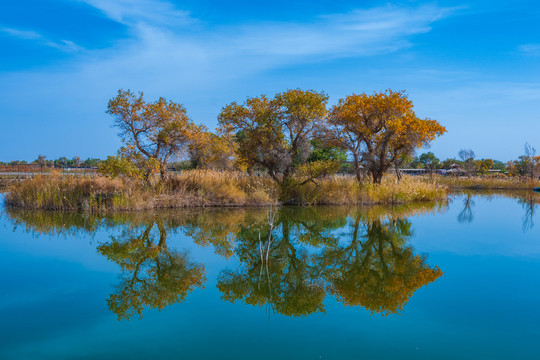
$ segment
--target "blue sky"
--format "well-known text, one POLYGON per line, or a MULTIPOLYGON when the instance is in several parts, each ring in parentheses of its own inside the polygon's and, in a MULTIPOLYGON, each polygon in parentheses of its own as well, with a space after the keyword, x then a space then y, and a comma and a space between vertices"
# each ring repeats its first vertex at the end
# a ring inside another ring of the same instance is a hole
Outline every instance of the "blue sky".
POLYGON ((382 1, 279 0, 267 1, 213 0, 184 1, 150 0, 19 0, 0 2, 0 122, 1 126, 0 161, 18 159, 33 160, 41 153, 52 159, 60 156, 101 157, 115 153, 120 144, 110 116, 105 113, 107 101, 121 88, 144 91, 148 100, 162 96, 185 105, 192 120, 214 129, 221 106, 263 93, 270 94, 290 88, 324 90, 329 94, 331 104, 347 94, 388 89, 407 91, 419 116, 436 119, 447 127, 448 133, 434 142, 430 150, 442 158, 456 156, 460 148, 472 148, 479 157, 510 160, 522 154, 525 141, 540 149, 540 6, 537 1, 382 1))

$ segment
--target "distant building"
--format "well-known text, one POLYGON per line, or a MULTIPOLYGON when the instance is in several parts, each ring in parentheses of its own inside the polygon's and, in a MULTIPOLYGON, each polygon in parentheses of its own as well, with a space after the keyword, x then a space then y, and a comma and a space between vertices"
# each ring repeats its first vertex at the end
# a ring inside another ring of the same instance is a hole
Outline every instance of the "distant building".
MULTIPOLYGON (((419 169, 407 168, 399 169, 399 170, 402 174, 413 175, 420 175, 425 174, 427 173, 425 169, 419 169)), ((395 173, 395 168, 392 168, 388 170, 388 172, 393 173, 395 173)))

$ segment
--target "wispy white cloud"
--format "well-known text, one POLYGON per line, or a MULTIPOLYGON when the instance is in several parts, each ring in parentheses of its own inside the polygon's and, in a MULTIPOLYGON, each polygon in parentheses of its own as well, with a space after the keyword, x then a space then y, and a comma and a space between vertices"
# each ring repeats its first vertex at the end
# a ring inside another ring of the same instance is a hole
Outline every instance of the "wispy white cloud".
MULTIPOLYGON (((195 33, 190 26, 185 28, 169 26, 175 21, 194 21, 187 12, 177 9, 172 3, 162 0, 76 0, 82 1, 100 10, 107 16, 128 26, 130 30, 130 38, 118 40, 110 49, 84 50, 84 57, 75 57, 69 67, 68 81, 80 78, 82 82, 99 83, 99 87, 108 86, 112 89, 120 87, 135 86, 142 89, 160 89, 165 93, 182 93, 186 88, 192 91, 217 89, 239 83, 246 79, 283 66, 322 62, 345 57, 363 57, 390 53, 412 46, 411 36, 428 32, 436 21, 453 14, 455 9, 438 7, 434 5, 408 8, 389 6, 340 14, 323 15, 305 22, 271 22, 210 27, 205 27, 201 20, 195 33)), ((66 51, 75 51, 80 49, 75 43, 67 41, 52 41, 35 32, 20 32, 31 40, 66 51)), ((47 68, 47 72, 54 73, 56 84, 67 70, 47 68)))
POLYGON ((191 24, 196 21, 190 15, 188 11, 177 9, 175 5, 170 2, 163 0, 76 0, 87 4, 101 11, 109 18, 120 23, 127 25, 134 25, 142 22, 150 24, 159 25, 177 26, 191 24))
POLYGON ((41 45, 50 47, 55 48, 61 51, 70 52, 74 52, 82 50, 82 47, 79 46, 72 41, 68 40, 53 40, 48 38, 44 36, 38 32, 31 30, 26 30, 11 28, 4 27, 0 28, 0 32, 8 36, 16 38, 22 40, 33 41, 41 45))
POLYGON ((519 52, 523 53, 523 54, 535 56, 540 56, 540 44, 523 44, 518 47, 519 52))
MULTIPOLYGON (((48 84, 44 96, 55 93, 59 98, 69 98, 79 92, 73 88, 85 87, 88 100, 94 95, 100 101, 120 87, 145 90, 149 94, 167 95, 171 93, 188 101, 202 93, 222 94, 224 89, 246 89, 246 78, 263 77, 264 72, 286 66, 329 61, 336 58, 361 57, 391 53, 412 46, 411 36, 428 32, 436 21, 453 14, 455 9, 435 6, 405 7, 388 6, 339 14, 326 14, 304 22, 269 22, 254 24, 238 24, 218 26, 205 26, 204 21, 199 21, 197 31, 192 31, 192 26, 177 27, 170 24, 185 24, 190 21, 197 22, 188 12, 177 9, 173 4, 164 0, 80 0, 102 11, 107 17, 125 24, 130 30, 128 39, 120 39, 109 48, 83 51, 84 56, 75 56, 70 63, 63 62, 61 68, 50 67, 41 72, 11 74, 10 81, 17 81, 22 92, 29 88, 39 91, 41 84, 48 84)), ((48 46, 73 51, 79 48, 76 44, 66 41, 50 41, 37 32, 22 32, 14 34, 25 35, 29 40, 41 42, 48 46)), ((266 92, 271 91, 268 85, 258 84, 259 91, 266 92)), ((14 91, 13 85, 5 90, 14 91)), ((103 104, 95 103, 97 109, 103 104)))
MULTIPOLYGON (((188 13, 177 9, 172 3, 162 0, 80 0, 100 10, 110 18, 131 28, 132 37, 106 52, 107 65, 122 63, 122 71, 129 71, 126 67, 139 70, 145 67, 152 73, 158 68, 169 77, 176 73, 181 79, 197 76, 200 84, 210 74, 213 81, 234 76, 241 78, 252 73, 282 66, 307 62, 318 62, 336 58, 378 55, 397 51, 411 46, 411 36, 428 32, 434 22, 452 14, 457 8, 443 8, 433 5, 414 8, 404 8, 389 6, 366 10, 358 10, 347 13, 324 15, 307 22, 269 22, 254 24, 242 24, 206 28, 188 13), (171 29, 170 24, 184 24, 198 22, 198 32, 192 32, 191 27, 171 29)), ((95 56, 101 56, 104 52, 97 52, 95 56)))
MULTIPOLYGON (((339 58, 359 58, 391 53, 413 46, 414 36, 428 32, 437 21, 454 14, 455 9, 435 6, 407 7, 388 6, 339 14, 329 14, 299 22, 268 22, 253 24, 209 25, 163 0, 79 0, 101 11, 105 16, 128 27, 129 38, 118 39, 110 48, 87 50, 58 66, 50 66, 45 69, 20 72, 0 75, 0 105, 6 118, 31 119, 37 118, 58 119, 69 117, 80 120, 70 128, 63 125, 62 132, 81 131, 88 133, 88 148, 94 137, 102 138, 101 129, 107 128, 111 121, 104 113, 104 105, 119 87, 143 90, 150 97, 164 96, 184 103, 196 121, 213 126, 220 107, 229 101, 261 92, 269 93, 282 86, 305 86, 294 79, 284 78, 277 79, 267 75, 269 71, 285 67, 328 62, 339 58), (24 106, 16 99, 26 98, 24 106), (196 24, 196 32, 190 24, 196 24)), ((49 42, 37 32, 25 34, 30 39, 66 49, 78 49, 76 44, 59 41, 49 42)), ((328 89, 319 74, 312 73, 314 87, 328 89)), ((117 144, 110 140, 110 148, 101 151, 113 152, 117 144)))
POLYGON ((170 40, 173 48, 176 42, 191 41, 204 51, 220 54, 229 53, 240 56, 263 56, 288 57, 325 55, 336 56, 355 56, 370 55, 389 52, 410 46, 409 36, 429 32, 433 23, 454 13, 459 8, 447 8, 430 5, 413 8, 404 8, 388 6, 365 10, 356 10, 342 14, 326 14, 307 22, 270 22, 247 25, 240 24, 209 29, 199 28, 196 34, 179 31, 171 38, 169 25, 183 26, 201 22, 191 16, 189 12, 177 9, 174 4, 164 0, 79 0, 98 9, 111 19, 124 24, 134 30, 136 40, 144 41, 149 33, 168 33, 166 38, 170 40))
POLYGON ((401 8, 389 6, 379 8, 353 11, 345 14, 335 14, 322 16, 314 21, 307 23, 278 23, 250 26, 238 29, 236 39, 233 40, 234 48, 255 54, 281 56, 299 57, 324 56, 340 57, 349 56, 365 56, 391 52, 411 46, 409 36, 428 32, 434 22, 452 13, 455 9, 449 8, 441 8, 434 6, 424 6, 417 8, 401 8))
POLYGON ((0 32, 13 37, 26 40, 31 40, 42 39, 42 36, 38 33, 34 31, 28 30, 23 30, 11 28, 7 28, 5 26, 4 28, 0 28, 0 32))

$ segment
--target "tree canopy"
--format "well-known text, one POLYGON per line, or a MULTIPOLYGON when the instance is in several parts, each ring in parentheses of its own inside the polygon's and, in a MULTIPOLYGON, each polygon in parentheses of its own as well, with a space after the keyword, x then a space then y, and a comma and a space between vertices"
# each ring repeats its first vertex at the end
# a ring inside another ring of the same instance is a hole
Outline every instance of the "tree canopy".
POLYGON ((361 181, 361 165, 363 165, 375 183, 380 183, 385 172, 399 159, 411 154, 415 149, 419 148, 445 133, 446 129, 435 120, 418 118, 413 109, 413 104, 407 97, 404 91, 395 92, 390 90, 369 95, 364 93, 350 95, 340 101, 331 110, 328 121, 330 137, 334 143, 350 151, 353 157, 357 178, 361 181))
POLYGON ((415 150, 422 147, 447 131, 436 120, 419 118, 405 92, 388 90, 371 94, 352 94, 342 99, 328 111, 328 95, 312 90, 290 89, 271 97, 264 95, 247 98, 243 103, 233 102, 223 107, 218 117, 217 132, 211 132, 203 125, 197 126, 191 121, 182 105, 160 98, 154 102, 145 101, 142 92, 137 95, 128 90, 119 90, 117 96, 109 100, 107 112, 113 116, 124 145, 119 152, 119 157, 130 161, 139 171, 135 171, 121 159, 109 158, 101 168, 117 175, 138 176, 148 180, 152 173, 160 173, 162 181, 166 176, 167 166, 171 159, 180 160, 180 156, 188 156, 190 160, 181 167, 247 171, 251 174, 262 170, 279 185, 281 201, 293 203, 300 193, 300 187, 319 178, 349 168, 345 165, 349 155, 353 159, 356 176, 360 183, 367 173, 374 183, 380 183, 384 174, 391 166, 398 167, 410 159, 415 150))
POLYGON ((129 90, 119 90, 117 96, 109 100, 107 112, 115 117, 115 125, 120 131, 120 136, 125 146, 122 153, 144 171, 146 178, 154 171, 158 171, 163 179, 166 174, 167 163, 173 156, 177 156, 186 151, 200 130, 189 118, 183 105, 172 102, 160 97, 156 102, 146 102, 142 91, 137 95, 129 90))
MULTIPOLYGON (((317 127, 321 124, 327 113, 326 106, 329 97, 324 93, 306 90, 295 89, 276 94, 275 98, 269 98, 265 95, 249 98, 242 104, 234 102, 224 107, 219 116, 219 123, 223 131, 235 135, 238 142, 238 160, 242 167, 249 170, 257 166, 261 167, 284 189, 291 186, 292 176, 298 168, 306 163, 311 151, 311 142, 314 138, 317 127)), ((334 160, 320 160, 318 166, 319 171, 310 173, 310 179, 337 170, 334 160)))
POLYGON ((439 167, 440 161, 432 152, 428 152, 420 155, 419 159, 418 157, 418 162, 423 165, 426 170, 431 174, 429 175, 433 174, 433 171, 437 169, 439 167))

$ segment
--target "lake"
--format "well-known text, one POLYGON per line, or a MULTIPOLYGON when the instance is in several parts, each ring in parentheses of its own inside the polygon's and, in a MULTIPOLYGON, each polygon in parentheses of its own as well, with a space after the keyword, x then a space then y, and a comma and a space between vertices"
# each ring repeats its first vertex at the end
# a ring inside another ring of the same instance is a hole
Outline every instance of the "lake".
POLYGON ((390 207, 340 207, 213 209, 98 215, 2 209, 0 220, 0 359, 146 359, 150 358, 205 359, 540 359, 540 222, 537 213, 540 194, 525 192, 517 193, 455 193, 447 203, 405 205, 390 207))

